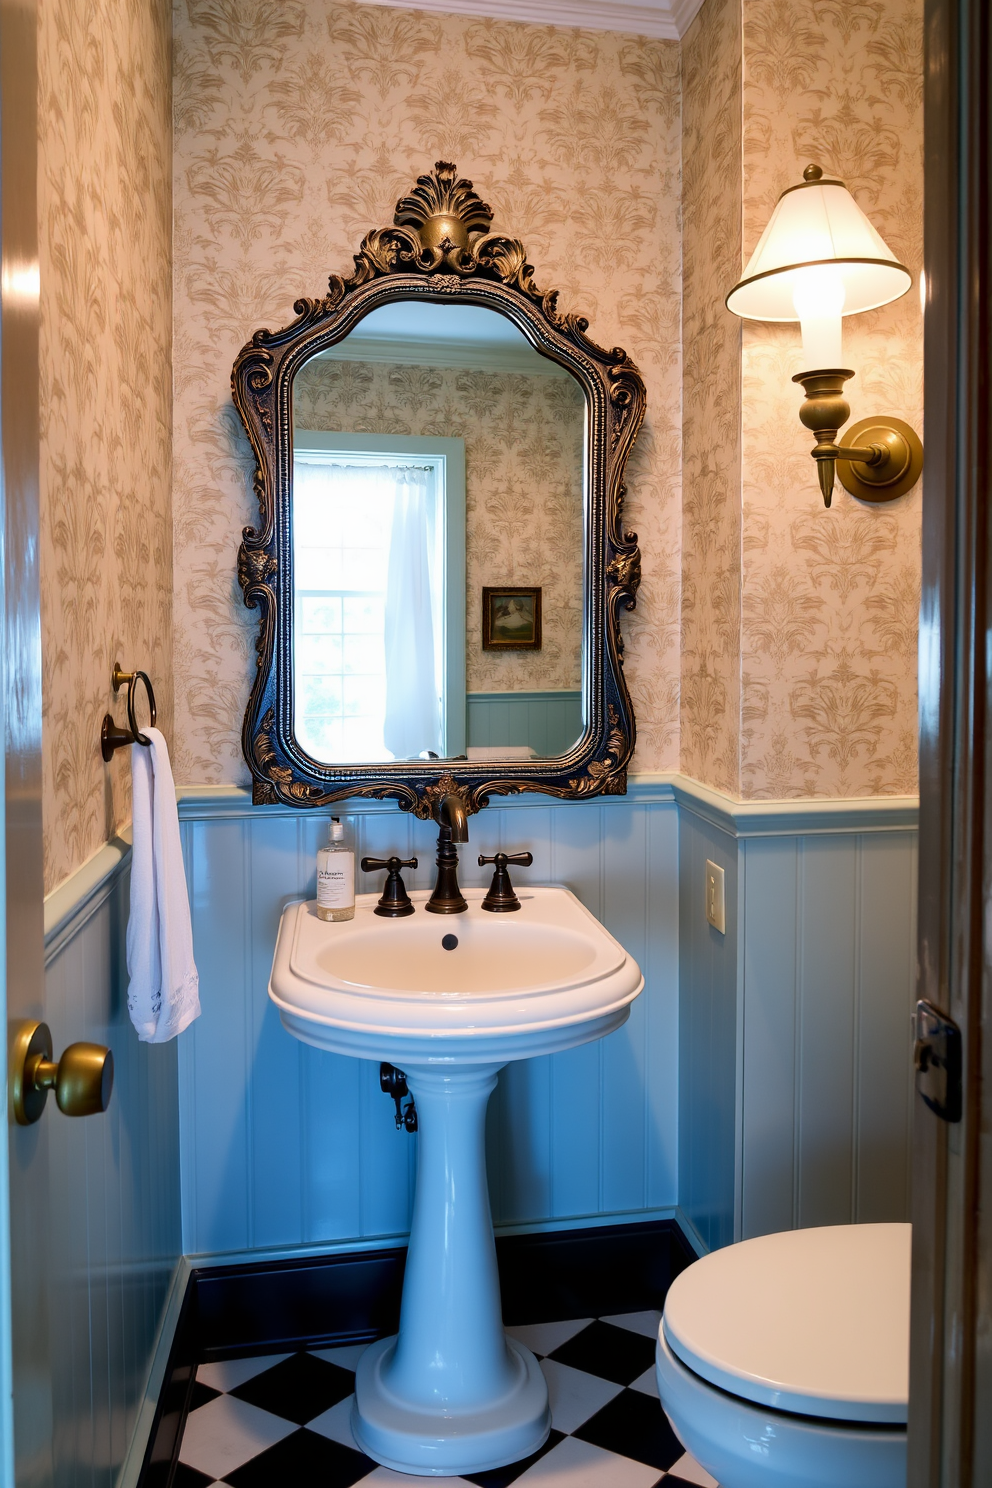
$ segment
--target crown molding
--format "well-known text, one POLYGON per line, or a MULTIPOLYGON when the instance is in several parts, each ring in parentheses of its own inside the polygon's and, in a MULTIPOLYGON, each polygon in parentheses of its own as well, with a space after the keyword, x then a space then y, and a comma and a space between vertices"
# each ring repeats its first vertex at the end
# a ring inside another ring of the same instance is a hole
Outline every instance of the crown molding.
POLYGON ((372 4, 387 4, 391 7, 509 20, 534 24, 619 32, 666 40, 680 40, 701 8, 703 0, 650 0, 646 3, 635 3, 631 0, 364 0, 372 4))
POLYGON ((677 31, 679 39, 683 38, 691 24, 701 10, 704 0, 669 0, 669 5, 677 31))
POLYGON ((400 365, 413 365, 542 376, 570 379, 571 375, 565 368, 525 346, 496 343, 483 344, 435 339, 407 337, 400 338, 364 337, 353 333, 342 341, 317 354, 313 361, 338 361, 400 365))

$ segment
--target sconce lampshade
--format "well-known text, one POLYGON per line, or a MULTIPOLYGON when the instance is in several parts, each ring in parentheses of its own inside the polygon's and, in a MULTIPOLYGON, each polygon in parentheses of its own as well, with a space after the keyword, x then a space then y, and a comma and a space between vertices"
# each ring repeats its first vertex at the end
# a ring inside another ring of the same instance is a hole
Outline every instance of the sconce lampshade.
POLYGON ((913 282, 909 270, 897 260, 840 180, 824 179, 820 166, 808 165, 802 183, 783 192, 742 277, 726 298, 727 309, 744 318, 777 322, 801 322, 804 369, 791 379, 802 384, 806 395, 799 419, 815 436, 813 455, 825 504, 829 508, 838 461, 847 472, 840 477, 847 490, 862 500, 887 501, 907 492, 919 477, 924 451, 911 426, 889 416, 859 421, 839 445, 836 437, 852 412, 844 396, 844 385, 856 373, 843 362, 842 317, 877 308, 902 296, 913 282), (871 436, 871 442, 854 443, 856 435, 871 436))
POLYGON ((911 287, 912 275, 896 258, 840 180, 825 179, 819 166, 808 166, 802 183, 783 192, 739 283, 727 295, 727 308, 743 318, 784 322, 805 320, 807 313, 849 315, 876 308, 897 299, 911 287))

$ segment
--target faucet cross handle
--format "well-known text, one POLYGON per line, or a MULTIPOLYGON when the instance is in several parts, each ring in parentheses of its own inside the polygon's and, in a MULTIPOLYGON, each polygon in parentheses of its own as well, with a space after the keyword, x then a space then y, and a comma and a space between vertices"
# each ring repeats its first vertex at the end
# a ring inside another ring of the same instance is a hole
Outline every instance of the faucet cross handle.
POLYGON ((360 866, 365 873, 384 869, 388 870, 388 876, 381 896, 374 911, 376 915, 395 918, 407 916, 415 912, 415 907, 409 897, 399 870, 406 868, 417 868, 419 860, 415 857, 405 861, 394 855, 386 860, 363 857, 360 866))
POLYGON ((480 855, 478 860, 480 867, 491 863, 496 867, 490 888, 482 903, 482 909, 492 912, 507 912, 519 910, 521 906, 516 894, 512 887, 507 869, 509 865, 530 867, 533 862, 533 855, 529 852, 510 854, 499 852, 490 857, 480 855))

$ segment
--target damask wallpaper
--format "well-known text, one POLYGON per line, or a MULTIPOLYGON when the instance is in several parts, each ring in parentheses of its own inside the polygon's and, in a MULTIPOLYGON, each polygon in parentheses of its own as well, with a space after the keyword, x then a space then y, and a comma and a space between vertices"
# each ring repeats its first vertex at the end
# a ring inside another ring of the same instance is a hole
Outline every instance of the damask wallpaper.
POLYGON ((40 562, 42 595, 44 840, 46 890, 55 887, 130 818, 130 772, 124 756, 105 767, 99 749, 100 720, 109 708, 123 722, 122 701, 114 699, 109 679, 115 659, 147 670, 155 681, 160 725, 172 735, 171 314, 171 156, 170 9, 165 0, 39 0, 39 211, 41 318, 40 562))
MULTIPOLYGON (((745 323, 743 361, 743 577, 741 794, 751 797, 843 796, 910 793, 917 789, 917 619, 919 606, 921 486, 891 504, 866 508, 837 485, 830 511, 821 504, 809 452, 812 441, 796 417, 802 393, 789 380, 802 367, 799 328, 745 323)), ((922 2, 918 0, 748 0, 744 3, 743 254, 749 256, 781 190, 797 181, 810 160, 844 180, 887 243, 917 278, 922 266, 922 2)), ((847 389, 853 419, 888 411, 903 417, 922 433, 922 314, 915 286, 900 302, 844 321, 845 364, 858 369, 847 389)))
POLYGON ((495 210, 495 228, 523 239, 541 285, 560 289, 563 307, 585 313, 600 343, 625 346, 644 372, 649 398, 647 422, 630 469, 627 524, 640 534, 646 576, 627 631, 628 675, 638 707, 638 769, 671 769, 678 765, 680 534, 680 48, 672 42, 318 0, 176 0, 174 15, 175 101, 175 567, 176 777, 181 782, 246 781, 238 737, 251 674, 256 617, 242 606, 233 571, 241 528, 255 518, 248 448, 229 399, 232 358, 255 328, 288 323, 295 297, 321 292, 329 272, 345 273, 365 231, 390 222, 395 202, 436 159, 452 159, 495 210))
MULTIPOLYGON (((796 183, 811 160, 845 181, 896 255, 918 276, 922 261, 922 4, 914 0, 707 0, 683 43, 685 72, 683 159, 685 220, 682 769, 709 784, 746 797, 849 796, 912 793, 916 788, 916 649, 920 562, 921 488, 876 509, 858 503, 837 484, 830 511, 823 508, 809 451, 813 441, 797 420, 802 393, 790 380, 802 363, 799 328, 737 321, 721 303, 753 249, 783 188, 796 183)), ((915 289, 892 306, 845 321, 845 359, 859 374, 848 386, 853 418, 889 410, 922 430, 922 317, 915 289)))
MULTIPOLYGON (((597 339, 629 348, 648 383, 649 416, 630 467, 627 524, 641 534, 645 580, 627 630, 627 668, 638 716, 637 770, 678 769, 742 796, 856 795, 914 790, 920 490, 878 510, 860 507, 839 488, 828 513, 819 504, 807 437, 797 421, 798 328, 736 323, 722 301, 781 192, 811 158, 840 175, 914 274, 921 267, 921 0, 707 0, 683 44, 320 0, 173 0, 175 274, 170 274, 170 19, 162 0, 40 0, 40 209, 42 277, 42 560, 46 885, 53 887, 129 818, 129 773, 121 759, 104 768, 97 744, 101 714, 113 705, 108 676, 115 657, 151 671, 181 782, 245 780, 238 735, 253 659, 254 617, 242 607, 233 568, 241 527, 254 518, 247 447, 229 399, 233 355, 255 327, 288 322, 297 294, 319 292, 329 271, 344 272, 364 231, 389 220, 394 201, 435 158, 453 157, 495 208, 496 226, 525 240, 542 282, 588 316, 597 339)), ((847 325, 853 416, 887 408, 921 424, 921 318, 915 293, 847 325)))
POLYGON ((741 259, 741 0, 708 0, 683 41, 683 402, 681 768, 687 774, 736 795, 738 789, 740 729, 741 442, 740 323, 724 309, 723 297, 739 275, 741 259))
POLYGON ((468 691, 575 690, 581 686, 582 591, 582 506, 584 403, 580 388, 570 378, 411 365, 313 359, 294 382, 294 419, 304 429, 461 438, 466 442, 466 675, 468 691), (482 586, 542 586, 543 648, 533 652, 485 652, 481 645, 482 586))

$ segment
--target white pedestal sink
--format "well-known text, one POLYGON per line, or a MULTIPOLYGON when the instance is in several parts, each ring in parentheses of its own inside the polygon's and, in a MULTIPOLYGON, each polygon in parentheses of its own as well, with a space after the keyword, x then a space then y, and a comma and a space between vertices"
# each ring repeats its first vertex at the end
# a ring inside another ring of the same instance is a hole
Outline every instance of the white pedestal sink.
POLYGON ((485 1109, 500 1068, 509 1061, 561 1050, 604 1036, 623 1023, 644 982, 637 964, 568 890, 556 887, 518 889, 521 910, 505 915, 481 911, 482 890, 465 890, 468 911, 451 917, 420 913, 428 894, 411 894, 419 913, 396 921, 373 915, 378 895, 359 895, 354 921, 330 923, 317 919, 314 902, 291 903, 282 915, 269 989, 286 1029, 303 1041, 334 1052, 392 1063, 405 1072, 419 1115, 417 1184, 398 1335, 372 1343, 358 1365, 353 1429, 360 1446, 375 1460, 398 1471, 428 1476, 481 1472, 525 1457, 541 1447, 550 1429, 547 1389, 534 1355, 503 1333, 496 1259, 485 1169, 485 1109))

